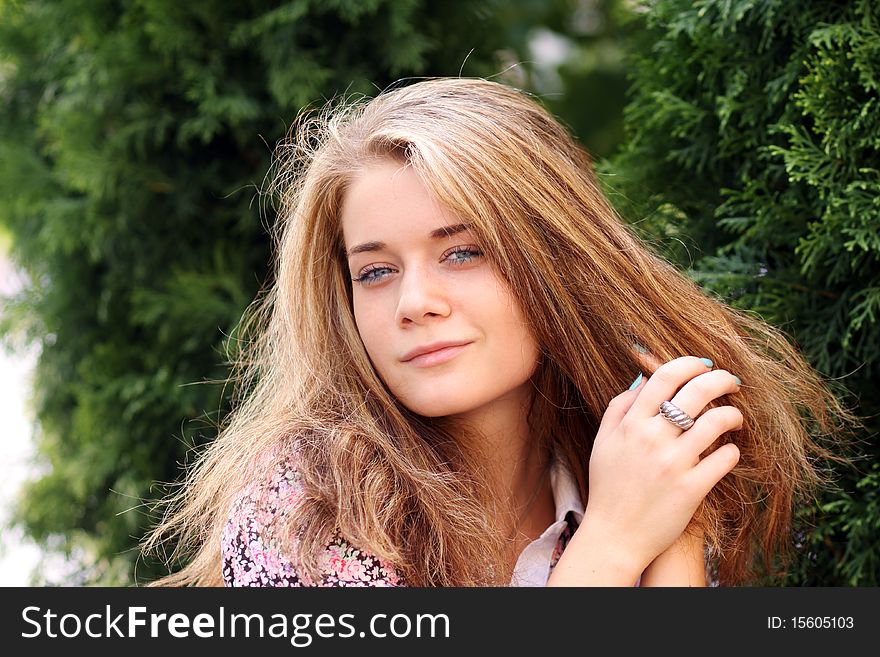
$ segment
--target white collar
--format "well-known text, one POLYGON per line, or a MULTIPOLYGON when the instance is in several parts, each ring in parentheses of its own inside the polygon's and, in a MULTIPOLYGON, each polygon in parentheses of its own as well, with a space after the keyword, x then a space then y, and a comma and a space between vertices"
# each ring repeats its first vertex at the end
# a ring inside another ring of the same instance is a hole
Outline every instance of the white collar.
POLYGON ((551 464, 550 477, 555 507, 555 521, 536 539, 527 545, 518 558, 511 581, 511 586, 527 586, 534 587, 545 586, 549 578, 551 562, 560 537, 567 526, 566 517, 570 511, 579 525, 582 522, 585 510, 574 478, 570 470, 561 458, 555 457, 551 464))
POLYGON ((585 509, 572 473, 565 462, 560 458, 554 458, 551 465, 550 475, 556 513, 556 521, 563 521, 569 511, 573 512, 578 523, 582 521, 585 509))

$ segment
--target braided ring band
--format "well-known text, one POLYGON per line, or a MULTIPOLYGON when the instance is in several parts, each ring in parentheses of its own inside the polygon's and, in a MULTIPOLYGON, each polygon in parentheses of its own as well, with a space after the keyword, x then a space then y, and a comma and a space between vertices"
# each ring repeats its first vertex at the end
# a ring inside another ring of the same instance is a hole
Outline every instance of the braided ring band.
POLYGON ((693 418, 671 402, 665 401, 660 405, 659 410, 663 417, 683 430, 687 430, 693 426, 695 422, 693 418))

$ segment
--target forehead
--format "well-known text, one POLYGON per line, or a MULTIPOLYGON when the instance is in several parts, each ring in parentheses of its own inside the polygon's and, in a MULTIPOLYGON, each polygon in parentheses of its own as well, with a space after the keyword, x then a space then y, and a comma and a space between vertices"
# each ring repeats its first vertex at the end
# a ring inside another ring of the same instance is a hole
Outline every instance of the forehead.
POLYGON ((359 171, 343 195, 340 217, 340 223, 344 242, 347 249, 356 243, 372 240, 390 241, 398 237, 419 235, 425 239, 429 239, 429 233, 438 227, 460 222, 457 218, 431 195, 417 174, 410 166, 391 160, 382 160, 370 164, 359 171))

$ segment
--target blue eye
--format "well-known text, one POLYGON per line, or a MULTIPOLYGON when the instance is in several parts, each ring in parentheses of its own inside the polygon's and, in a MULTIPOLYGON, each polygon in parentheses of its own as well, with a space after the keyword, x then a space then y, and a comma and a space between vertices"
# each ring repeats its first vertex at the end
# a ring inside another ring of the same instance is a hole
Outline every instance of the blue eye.
POLYGON ((480 249, 472 246, 459 246, 452 249, 445 254, 444 255, 445 258, 450 260, 453 264, 463 264, 471 261, 484 255, 480 249), (457 255, 461 257, 452 257, 457 255))
POLYGON ((382 266, 374 266, 374 267, 366 269, 360 276, 352 280, 367 286, 375 283, 385 277, 388 272, 392 271, 391 268, 382 266), (378 272, 386 272, 384 273, 376 273, 378 272))

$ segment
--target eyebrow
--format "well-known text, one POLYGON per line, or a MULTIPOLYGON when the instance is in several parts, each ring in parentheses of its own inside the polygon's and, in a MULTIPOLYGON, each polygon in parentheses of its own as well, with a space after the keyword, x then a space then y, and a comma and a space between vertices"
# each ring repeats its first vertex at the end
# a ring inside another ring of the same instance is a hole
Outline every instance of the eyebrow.
MULTIPOLYGON (((463 223, 441 227, 430 232, 429 237, 433 240, 444 239, 465 231, 470 229, 472 224, 463 223)), ((353 247, 345 253, 348 258, 358 253, 378 251, 387 247, 386 243, 379 241, 369 241, 353 247)))

